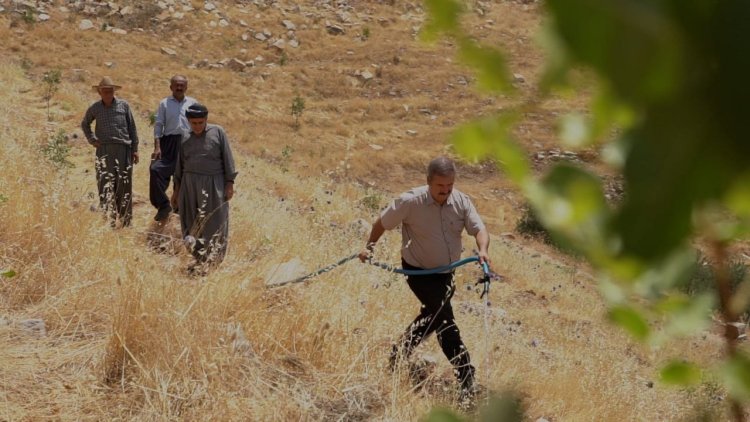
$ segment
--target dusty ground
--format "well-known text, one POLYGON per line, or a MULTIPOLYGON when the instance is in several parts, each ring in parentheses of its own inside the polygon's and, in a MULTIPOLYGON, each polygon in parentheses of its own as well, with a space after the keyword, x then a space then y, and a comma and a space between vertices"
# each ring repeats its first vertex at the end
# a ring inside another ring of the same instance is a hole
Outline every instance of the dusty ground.
MULTIPOLYGON (((416 41, 413 28, 421 26, 424 15, 416 3, 351 2, 353 14, 345 35, 329 36, 323 25, 336 11, 315 3, 263 8, 239 2, 219 4, 231 25, 220 29, 209 26, 214 17, 197 11, 167 25, 121 35, 96 30, 78 31, 78 20, 51 8, 49 23, 28 24, 7 13, 0 15, 3 134, 0 180, 0 246, 0 268, 13 267, 20 275, 0 287, 0 420, 416 420, 436 405, 453 406, 449 369, 433 339, 421 348, 438 362, 425 387, 415 388, 402 374, 390 375, 382 368, 390 342, 412 318, 416 305, 400 278, 386 276, 377 269, 350 264, 309 284, 267 292, 262 281, 274 266, 298 256, 309 271, 359 249, 364 235, 349 223, 360 217, 370 221, 392 195, 422 182, 424 163, 435 155, 452 151, 445 141, 453 128, 467 119, 529 104, 515 134, 533 158, 555 149, 556 117, 571 109, 585 110, 587 86, 571 97, 540 98, 535 82, 541 72, 542 54, 533 41, 543 18, 537 2, 502 1, 490 4, 476 3, 464 24, 480 40, 501 45, 507 51, 511 72, 524 76, 515 96, 490 97, 475 91, 472 72, 456 63, 450 42, 427 46, 416 41), (164 229, 154 225, 147 197, 147 157, 151 146, 148 116, 168 91, 168 78, 178 72, 190 77, 190 93, 211 108, 211 120, 226 127, 237 153, 240 175, 233 204, 232 249, 223 269, 197 281, 183 274, 188 259, 175 241, 165 244, 166 253, 156 253, 147 246, 155 231, 168 237, 176 232, 176 220, 164 229), (137 110, 143 161, 135 170, 135 221, 132 229, 111 232, 88 211, 94 189, 90 151, 77 128, 84 110, 96 97, 89 87, 108 74, 125 87, 120 93, 137 110), (73 168, 47 178, 23 164, 31 154, 42 165, 37 147, 60 129, 71 135, 73 168), (293 20, 301 47, 282 54, 254 40, 242 41, 241 18, 252 28, 282 32, 281 19, 293 20), (64 79, 53 100, 49 123, 39 81, 45 71, 60 68, 64 79), (192 69, 190 64, 236 57, 257 62, 243 73, 225 69, 192 69), (19 331, 16 323, 32 317, 46 321, 46 334, 19 331), (289 110, 296 95, 306 100, 298 129, 289 110), (363 84, 354 73, 369 70, 377 76, 363 84), (177 50, 176 57, 162 54, 162 46, 177 50)), ((455 304, 459 322, 485 386, 492 391, 516 390, 521 394, 529 418, 554 421, 613 420, 684 420, 698 407, 720 410, 724 395, 711 380, 691 390, 673 390, 655 382, 658 366, 674 355, 710 364, 720 356, 720 341, 714 331, 656 349, 638 345, 604 321, 605 307, 587 266, 513 232, 523 201, 492 163, 463 163, 459 188, 473 195, 494 236, 491 257, 505 280, 493 285, 491 310, 488 314, 470 289, 477 271, 462 269, 455 304)), ((377 258, 397 263, 397 234, 388 234, 377 258)), ((579 153, 580 161, 607 174, 593 150, 579 153)), ((542 172, 549 161, 539 158, 537 168, 542 172)))

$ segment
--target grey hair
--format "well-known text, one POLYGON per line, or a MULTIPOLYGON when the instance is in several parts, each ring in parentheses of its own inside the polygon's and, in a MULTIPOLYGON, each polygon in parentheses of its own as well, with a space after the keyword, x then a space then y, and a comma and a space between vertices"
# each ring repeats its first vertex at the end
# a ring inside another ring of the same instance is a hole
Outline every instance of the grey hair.
POLYGON ((454 161, 444 156, 440 156, 432 160, 429 164, 427 170, 427 178, 428 182, 432 180, 433 176, 437 175, 442 176, 452 176, 456 174, 456 167, 454 161))
POLYGON ((174 82, 177 80, 184 80, 187 84, 188 80, 187 77, 185 75, 179 74, 177 74, 173 76, 172 77, 170 80, 170 84, 176 83, 174 82))

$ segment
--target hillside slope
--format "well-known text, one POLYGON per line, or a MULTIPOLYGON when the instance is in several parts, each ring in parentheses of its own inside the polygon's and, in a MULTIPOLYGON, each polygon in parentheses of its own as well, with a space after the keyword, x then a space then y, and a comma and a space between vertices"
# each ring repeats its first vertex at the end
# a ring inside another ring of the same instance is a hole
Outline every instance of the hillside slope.
MULTIPOLYGON (((424 161, 446 149, 442 142, 451 127, 471 116, 500 109, 505 99, 486 99, 455 80, 471 77, 450 60, 450 45, 427 48, 413 40, 411 26, 422 17, 417 7, 405 4, 350 3, 352 15, 371 19, 351 25, 347 37, 332 38, 325 30, 326 3, 286 7, 226 4, 219 8, 234 23, 245 17, 249 26, 277 28, 282 17, 301 20, 297 37, 311 48, 290 52, 284 66, 257 66, 244 72, 186 67, 196 61, 240 54, 241 28, 208 29, 213 15, 196 9, 173 27, 123 34, 77 30, 81 17, 50 8, 51 22, 29 24, 0 14, 0 35, 7 41, 0 49, 0 112, 4 116, 0 160, 0 266, 19 273, 0 282, 0 420, 417 420, 434 405, 455 405, 450 369, 432 338, 419 348, 438 363, 424 384, 415 387, 404 373, 390 374, 384 366, 390 345, 419 307, 401 278, 370 266, 351 263, 305 284, 269 291, 263 281, 276 265, 297 258, 311 271, 358 250, 364 237, 354 220, 374 218, 374 210, 398 190, 422 182, 424 161), (155 226, 147 199, 148 173, 146 159, 136 167, 134 227, 113 231, 88 207, 94 203, 93 152, 80 137, 71 139, 73 168, 55 170, 39 150, 59 129, 74 135, 85 107, 96 98, 90 87, 105 73, 126 86, 121 95, 135 106, 142 139, 149 140, 148 114, 167 91, 168 77, 182 71, 190 77, 190 93, 210 105, 212 120, 225 126, 234 143, 240 174, 231 208, 231 248, 224 266, 204 278, 190 278, 183 272, 189 258, 172 237, 177 231, 174 218, 166 229, 155 226), (39 77, 53 67, 62 69, 64 77, 48 122, 39 77), (288 108, 295 94, 307 99, 300 130, 294 130, 288 108), (347 73, 381 64, 381 77, 357 86, 347 73), (179 49, 178 58, 161 54, 162 43, 179 49), (350 34, 366 26, 372 29, 366 41, 350 34), (161 253, 152 248, 154 239, 165 239, 161 253)), ((480 382, 491 391, 518 390, 531 420, 543 417, 551 421, 618 420, 680 420, 688 417, 696 406, 721 408, 722 393, 709 383, 688 391, 668 389, 655 381, 655 370, 667 359, 677 355, 708 364, 720 354, 720 340, 712 333, 652 350, 636 345, 604 321, 605 306, 584 266, 502 233, 511 230, 518 200, 499 174, 482 165, 465 165, 459 186, 479 197, 480 209, 493 222, 491 256, 504 281, 493 284, 489 311, 472 288, 478 269, 461 268, 454 306, 462 332, 478 369, 480 382)), ((512 39, 529 39, 540 18, 538 10, 515 2, 501 2, 490 6, 481 19, 512 39)), ((398 262, 398 233, 388 233, 376 254, 380 261, 398 262)), ((545 138, 523 138, 546 149, 552 120, 536 120, 519 129, 546 133, 545 138)), ((277 54, 260 47, 243 44, 248 58, 277 54)), ((525 56, 512 48, 513 64, 536 72, 525 56)))

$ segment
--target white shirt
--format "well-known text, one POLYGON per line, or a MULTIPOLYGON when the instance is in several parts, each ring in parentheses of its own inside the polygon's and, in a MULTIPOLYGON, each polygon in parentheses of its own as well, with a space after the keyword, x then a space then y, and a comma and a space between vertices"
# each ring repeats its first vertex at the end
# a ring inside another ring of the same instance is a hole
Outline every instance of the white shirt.
POLYGON ((454 188, 444 204, 440 205, 430 195, 427 185, 408 191, 392 202, 381 214, 380 218, 385 229, 390 230, 402 224, 402 257, 407 263, 420 268, 429 269, 447 265, 460 259, 462 248, 461 235, 464 228, 472 237, 485 227, 476 209, 468 196, 454 188))
POLYGON ((185 130, 190 131, 190 126, 185 114, 186 109, 191 105, 196 103, 195 99, 186 95, 182 101, 178 101, 173 95, 165 98, 160 102, 156 113, 156 117, 154 127, 154 138, 160 138, 166 135, 182 135, 185 130))

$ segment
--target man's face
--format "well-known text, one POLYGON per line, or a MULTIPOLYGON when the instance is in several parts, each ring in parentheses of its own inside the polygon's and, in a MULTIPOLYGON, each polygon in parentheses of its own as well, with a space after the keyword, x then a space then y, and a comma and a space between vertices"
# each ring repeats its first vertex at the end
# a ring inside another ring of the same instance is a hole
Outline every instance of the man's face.
POLYGON ((455 178, 455 174, 447 176, 443 176, 435 174, 428 182, 428 186, 430 194, 437 203, 442 204, 447 200, 452 191, 455 178))
POLYGON ((205 130, 207 122, 207 118, 188 118, 192 131, 196 134, 201 134, 205 130))
POLYGON ((109 87, 106 87, 102 88, 98 88, 98 92, 102 100, 106 103, 108 103, 112 101, 114 97, 114 88, 109 87))
POLYGON ((187 90, 188 84, 186 80, 180 78, 172 80, 170 84, 170 90, 172 91, 173 95, 176 99, 181 100, 185 95, 187 90))

